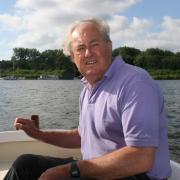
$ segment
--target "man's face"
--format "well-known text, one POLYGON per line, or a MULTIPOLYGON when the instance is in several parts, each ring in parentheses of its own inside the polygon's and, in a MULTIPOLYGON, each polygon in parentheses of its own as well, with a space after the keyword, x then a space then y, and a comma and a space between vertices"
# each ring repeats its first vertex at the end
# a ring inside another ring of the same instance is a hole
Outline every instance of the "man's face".
POLYGON ((93 84, 102 79, 103 75, 110 65, 112 61, 112 46, 111 42, 107 42, 102 36, 102 34, 98 31, 97 27, 92 24, 88 23, 90 24, 84 24, 79 26, 72 32, 71 51, 71 57, 78 69, 81 74, 86 77, 86 78, 90 84, 93 84))

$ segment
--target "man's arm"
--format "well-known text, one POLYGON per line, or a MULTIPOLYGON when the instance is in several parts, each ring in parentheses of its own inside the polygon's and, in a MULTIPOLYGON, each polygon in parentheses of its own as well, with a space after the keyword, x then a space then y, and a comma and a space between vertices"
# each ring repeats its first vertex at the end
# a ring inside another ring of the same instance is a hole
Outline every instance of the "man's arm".
POLYGON ((54 131, 45 131, 40 129, 35 126, 32 120, 28 119, 20 118, 16 118, 14 125, 16 129, 20 129, 24 131, 25 131, 25 133, 31 137, 42 141, 50 144, 62 147, 69 148, 79 148, 80 146, 81 139, 80 137, 77 129, 68 130, 54 131))
POLYGON ((146 148, 136 147, 125 147, 110 153, 109 153, 101 157, 90 160, 79 161, 78 164, 81 174, 82 177, 90 177, 100 179, 116 179, 134 175, 136 174, 143 173, 149 171, 152 167, 154 161, 156 148, 150 147, 146 148))
MULTIPOLYGON (((117 150, 100 157, 89 160, 81 160, 77 162, 77 164, 80 170, 80 177, 104 180, 120 179, 121 178, 130 176, 149 171, 152 167, 154 160, 155 153, 156 149, 155 148, 125 147, 124 148, 117 150)), ((50 180, 63 177, 69 177, 70 175, 70 168, 71 164, 70 163, 68 164, 54 167, 49 169, 43 173, 39 179, 42 180, 50 180)))
POLYGON ((44 131, 40 130, 35 137, 35 138, 47 143, 58 146, 66 148, 80 148, 81 140, 77 129, 71 129, 73 130, 69 130, 53 131, 44 131))

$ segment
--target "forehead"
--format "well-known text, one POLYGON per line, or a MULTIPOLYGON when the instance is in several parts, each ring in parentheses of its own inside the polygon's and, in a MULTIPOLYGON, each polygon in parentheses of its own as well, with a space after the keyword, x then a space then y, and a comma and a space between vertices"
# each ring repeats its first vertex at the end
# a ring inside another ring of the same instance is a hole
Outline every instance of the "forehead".
POLYGON ((81 24, 76 27, 72 32, 71 37, 71 42, 74 43, 87 43, 91 41, 96 40, 102 39, 102 34, 98 28, 97 27, 97 26, 91 23, 84 23, 86 24, 81 24))

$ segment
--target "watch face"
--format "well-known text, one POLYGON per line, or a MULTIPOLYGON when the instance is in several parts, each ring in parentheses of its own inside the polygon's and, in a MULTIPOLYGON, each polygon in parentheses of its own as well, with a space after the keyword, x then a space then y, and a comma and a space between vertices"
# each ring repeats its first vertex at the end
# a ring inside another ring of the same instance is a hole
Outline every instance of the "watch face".
POLYGON ((76 178, 80 177, 80 171, 76 163, 76 161, 75 161, 71 163, 71 170, 70 171, 71 177, 76 178))
POLYGON ((72 176, 74 177, 78 177, 79 174, 78 171, 74 170, 73 172, 72 170, 72 176))

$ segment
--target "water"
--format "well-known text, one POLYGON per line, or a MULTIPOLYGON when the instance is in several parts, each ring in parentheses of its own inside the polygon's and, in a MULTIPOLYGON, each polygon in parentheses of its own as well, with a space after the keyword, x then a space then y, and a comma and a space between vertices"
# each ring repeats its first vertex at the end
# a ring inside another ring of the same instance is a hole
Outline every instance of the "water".
POLYGON ((171 159, 172 159, 180 163, 180 80, 160 80, 162 81, 158 81, 158 82, 162 89, 165 96, 167 113, 168 123, 168 138, 169 142, 170 154, 171 159))
POLYGON ((10 81, 0 80, 0 131, 14 130, 13 124, 15 117, 25 117, 29 118, 31 114, 39 114, 40 118, 40 126, 43 128, 72 128, 78 125, 78 116, 79 116, 78 112, 79 106, 78 108, 79 100, 78 102, 79 95, 82 89, 82 86, 79 80, 69 80, 65 81, 56 80, 58 81, 52 80, 26 80, 10 81))
MULTIPOLYGON (((65 128, 63 129, 77 127, 78 123, 79 109, 78 105, 79 103, 78 101, 79 95, 82 89, 82 86, 79 80, 24 80, 10 81, 0 80, 0 131, 14 130, 13 125, 14 119, 18 116, 25 117, 29 118, 31 114, 39 114, 40 118, 40 126, 43 128, 65 128)), ((170 152, 170 158, 180 163, 180 100, 180 80, 162 80, 158 81, 159 86, 160 85, 165 96, 167 112, 168 122, 168 132, 170 152)))

